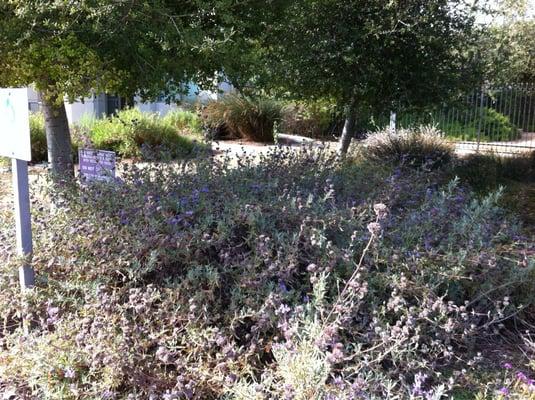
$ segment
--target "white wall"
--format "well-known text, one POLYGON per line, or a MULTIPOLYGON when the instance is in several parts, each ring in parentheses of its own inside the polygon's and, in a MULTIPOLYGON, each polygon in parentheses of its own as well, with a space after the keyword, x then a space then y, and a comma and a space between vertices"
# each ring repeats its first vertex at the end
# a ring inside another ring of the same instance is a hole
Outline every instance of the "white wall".
MULTIPOLYGON (((76 123, 85 115, 100 118, 106 115, 107 111, 107 99, 105 94, 97 94, 72 103, 65 101, 67 117, 70 124, 76 123)), ((217 100, 221 93, 205 90, 200 90, 198 86, 194 84, 189 84, 189 94, 180 98, 184 103, 195 103, 199 102, 204 104, 211 100, 217 100)), ((164 102, 141 102, 139 98, 135 98, 136 106, 141 112, 149 112, 158 113, 163 116, 171 111, 180 108, 175 104, 167 104, 164 102)), ((29 107, 31 111, 40 111, 40 99, 38 94, 32 87, 28 87, 28 95, 29 107)), ((218 85, 219 91, 223 93, 231 92, 235 89, 228 83, 224 82, 218 85)))
POLYGON ((135 103, 136 103, 135 107, 143 112, 148 112, 157 113, 162 116, 168 113, 170 111, 175 110, 179 107, 175 104, 167 104, 164 102, 148 102, 142 103, 139 99, 135 99, 135 103))
POLYGON ((85 115, 99 118, 103 117, 106 113, 106 97, 104 94, 100 94, 89 97, 82 99, 84 100, 77 101, 73 103, 65 102, 65 105, 68 119, 70 124, 78 122, 85 115))

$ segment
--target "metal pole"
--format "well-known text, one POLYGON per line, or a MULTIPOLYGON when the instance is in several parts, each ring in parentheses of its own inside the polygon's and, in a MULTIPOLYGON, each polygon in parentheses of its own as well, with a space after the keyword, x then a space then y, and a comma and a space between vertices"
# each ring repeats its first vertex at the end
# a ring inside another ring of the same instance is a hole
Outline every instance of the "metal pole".
POLYGON ((24 290, 32 287, 35 283, 34 271, 30 263, 30 258, 33 252, 32 241, 30 205, 29 193, 28 170, 27 162, 19 159, 12 159, 12 173, 14 192, 17 254, 23 257, 23 262, 19 269, 19 276, 21 288, 24 290))
POLYGON ((512 111, 512 124, 516 126, 517 126, 518 110, 518 86, 516 85, 512 87, 514 87, 514 94, 513 107, 514 107, 512 111))
POLYGON ((471 112, 471 126, 472 126, 476 127, 476 137, 472 137, 470 138, 470 142, 477 141, 477 119, 479 113, 478 112, 479 94, 479 90, 475 89, 474 88, 473 96, 473 100, 471 100, 471 110, 473 110, 473 112, 471 112))
POLYGON ((533 146, 533 140, 534 136, 533 135, 533 131, 535 131, 535 119, 532 117, 535 115, 535 111, 533 114, 534 109, 532 101, 533 101, 535 86, 529 85, 528 91, 529 95, 529 102, 527 120, 527 125, 526 130, 528 133, 529 142, 528 146, 533 146))
POLYGON ((527 112, 526 107, 527 109, 527 101, 528 89, 527 84, 523 84, 522 87, 522 95, 523 105, 522 110, 521 125, 520 127, 522 131, 523 132, 527 131, 526 122, 526 118, 527 112))
POLYGON ((477 134, 477 145, 476 152, 479 153, 481 137, 481 123, 483 116, 484 100, 485 88, 486 87, 482 86, 481 90, 480 103, 479 117, 480 116, 478 123, 477 134))
POLYGON ((506 106, 507 106, 504 111, 504 116, 505 114, 508 118, 510 123, 513 124, 512 118, 511 116, 513 107, 512 109, 513 94, 512 96, 513 91, 512 87, 513 86, 509 85, 507 87, 507 91, 505 95, 506 99, 506 106))
MULTIPOLYGON (((464 117, 463 125, 461 129, 462 129, 463 133, 462 140, 464 140, 464 136, 467 128, 468 128, 468 114, 470 114, 470 108, 468 107, 463 107, 464 117)), ((463 99, 468 103, 470 103, 470 96, 467 96, 463 99)))

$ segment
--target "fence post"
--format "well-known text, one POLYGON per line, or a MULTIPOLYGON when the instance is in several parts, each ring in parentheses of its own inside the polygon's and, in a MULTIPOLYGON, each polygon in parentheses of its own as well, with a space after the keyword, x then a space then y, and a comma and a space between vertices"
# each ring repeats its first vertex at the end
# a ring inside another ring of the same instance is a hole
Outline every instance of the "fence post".
POLYGON ((396 129, 396 112, 392 111, 390 113, 390 119, 389 128, 392 133, 395 133, 396 129))
POLYGON ((483 115, 484 100, 485 92, 485 86, 484 84, 481 88, 480 105, 479 116, 477 132, 477 142, 476 153, 479 153, 480 148, 481 134, 481 127, 483 115))

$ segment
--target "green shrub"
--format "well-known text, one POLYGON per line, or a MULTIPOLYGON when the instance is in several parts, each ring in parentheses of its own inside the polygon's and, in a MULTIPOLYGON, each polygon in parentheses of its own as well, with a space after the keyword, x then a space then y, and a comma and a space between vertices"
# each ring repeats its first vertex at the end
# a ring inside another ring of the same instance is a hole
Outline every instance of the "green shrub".
POLYGON ((183 157, 191 153, 195 147, 194 139, 190 136, 182 135, 178 130, 183 130, 187 128, 187 134, 195 133, 197 122, 194 117, 184 112, 176 112, 164 119, 155 113, 145 113, 135 109, 121 110, 117 115, 103 119, 97 119, 91 118, 82 120, 79 129, 81 136, 86 135, 95 148, 115 151, 119 156, 131 158, 158 158, 162 156, 173 158, 183 157))
POLYGON ((202 129, 202 123, 200 118, 198 114, 194 112, 190 111, 180 110, 174 110, 167 113, 163 118, 163 123, 171 126, 176 129, 176 131, 186 134, 196 135, 200 136, 202 129))
POLYGON ((505 156, 497 154, 471 154, 459 160, 455 169, 455 173, 474 187, 478 189, 490 189, 506 183, 508 180, 527 183, 531 182, 535 182, 535 151, 527 153, 505 156))
POLYGON ((318 101, 307 103, 291 103, 285 106, 283 110, 280 126, 280 131, 284 133, 320 139, 325 138, 332 138, 339 135, 341 127, 340 121, 341 121, 339 110, 331 103, 318 101))
POLYGON ((47 143, 44 119, 44 115, 41 113, 30 113, 30 134, 31 142, 32 162, 35 163, 46 162, 48 158, 47 143))
MULTIPOLYGON (((38 112, 36 113, 30 113, 29 124, 30 122, 30 134, 32 158, 32 163, 38 163, 47 162, 48 158, 47 141, 46 134, 44 117, 43 113, 38 112)), ((74 136, 72 139, 72 149, 73 157, 76 158, 77 156, 78 142, 74 136)))
MULTIPOLYGON (((466 140, 477 140, 478 136, 478 131, 480 131, 480 140, 485 142, 492 141, 510 141, 518 139, 520 136, 518 129, 511 123, 509 117, 506 116, 491 108, 484 108, 467 124, 463 124, 458 121, 439 124, 442 129, 449 137, 466 140)), ((469 118, 463 115, 471 111, 465 111, 464 114, 460 114, 457 118, 461 121, 465 118, 469 118)))
MULTIPOLYGON (((162 156, 174 158, 190 154, 195 147, 195 140, 200 139, 201 127, 201 121, 197 114, 189 111, 175 110, 162 117, 157 114, 144 113, 135 109, 121 111, 114 117, 103 119, 97 119, 91 116, 84 115, 78 123, 70 127, 71 131, 72 151, 74 161, 77 162, 78 148, 85 146, 92 146, 98 149, 112 150, 125 157, 140 157, 157 158, 162 156)), ((44 117, 43 113, 30 113, 30 132, 33 163, 46 162, 48 158, 47 145, 44 117)), ((7 165, 9 160, 5 159, 2 163, 7 165)))
POLYGON ((520 138, 520 132, 510 121, 509 117, 500 113, 494 109, 486 107, 482 109, 450 109, 447 116, 434 112, 422 113, 414 112, 400 113, 398 122, 398 126, 402 128, 407 128, 418 125, 427 124, 435 125, 444 133, 447 138, 458 140, 474 141, 478 139, 478 130, 480 130, 480 140, 484 142, 495 141, 511 141, 520 138))
POLYGON ((421 127, 410 129, 399 129, 394 132, 388 129, 370 134, 364 142, 365 150, 365 154, 368 159, 378 162, 392 162, 415 167, 420 167, 435 168, 443 165, 447 163, 452 159, 454 151, 452 146, 443 139, 441 132, 432 127, 421 126, 421 127))
POLYGON ((206 126, 210 129, 219 129, 224 125, 231 135, 238 138, 242 138, 253 141, 270 143, 274 142, 274 125, 281 117, 282 109, 281 104, 274 100, 265 98, 256 98, 235 94, 230 94, 225 96, 221 100, 210 102, 204 110, 203 115, 206 126))

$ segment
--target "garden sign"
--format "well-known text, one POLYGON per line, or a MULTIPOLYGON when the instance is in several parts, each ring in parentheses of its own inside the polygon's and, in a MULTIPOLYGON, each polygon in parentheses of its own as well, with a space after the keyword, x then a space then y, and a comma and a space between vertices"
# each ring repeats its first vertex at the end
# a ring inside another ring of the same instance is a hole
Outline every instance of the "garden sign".
POLYGON ((29 258, 33 252, 32 242, 28 173, 28 167, 27 162, 31 160, 31 153, 27 88, 5 88, 0 90, 0 156, 12 158, 12 174, 14 195, 17 252, 24 260, 19 269, 20 284, 23 289, 34 286, 34 272, 29 262, 29 258))
POLYGON ((115 152, 109 151, 89 149, 79 149, 79 161, 80 175, 86 182, 91 181, 113 181, 115 177, 115 169, 116 157, 115 152))

